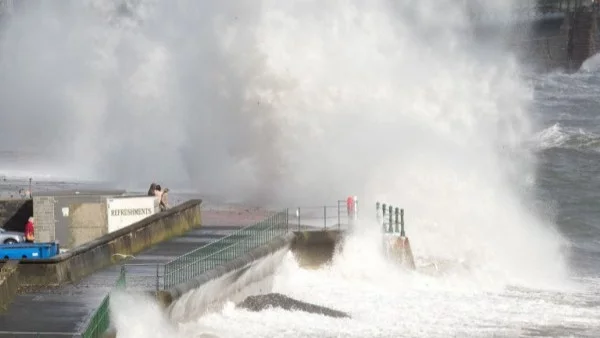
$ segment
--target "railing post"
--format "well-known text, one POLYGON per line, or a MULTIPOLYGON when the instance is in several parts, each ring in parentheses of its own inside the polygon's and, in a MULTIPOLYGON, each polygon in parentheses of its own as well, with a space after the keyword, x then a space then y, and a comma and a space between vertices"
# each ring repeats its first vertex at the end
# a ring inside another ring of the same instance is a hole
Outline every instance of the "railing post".
POLYGON ((298 231, 302 230, 301 229, 301 219, 300 212, 301 210, 299 206, 296 211, 296 215, 298 220, 298 231))
POLYGON ((157 263, 156 268, 156 293, 158 297, 159 287, 159 263, 157 263))
POLYGON ((324 215, 324 229, 327 229, 327 206, 325 206, 323 207, 324 215))
POLYGON ((390 204, 388 211, 390 212, 388 213, 389 219, 389 232, 392 232, 393 234, 393 208, 390 204))
POLYGON ((354 196, 354 209, 353 220, 356 221, 358 217, 358 197, 356 196, 354 196))
POLYGON ((340 201, 338 198, 337 203, 337 210, 338 226, 338 231, 341 227, 341 214, 340 205, 340 201))
POLYGON ((168 281, 168 275, 167 273, 168 269, 167 267, 169 263, 165 263, 164 267, 163 268, 163 290, 166 290, 168 281))
POLYGON ((399 209, 397 206, 395 209, 395 233, 398 233, 400 229, 399 228, 399 209))
POLYGON ((400 211, 400 216, 401 232, 401 236, 404 237, 405 237, 404 219, 404 211, 402 208, 400 211))
POLYGON ((287 208, 286 211, 285 225, 286 233, 289 232, 289 208, 287 208))

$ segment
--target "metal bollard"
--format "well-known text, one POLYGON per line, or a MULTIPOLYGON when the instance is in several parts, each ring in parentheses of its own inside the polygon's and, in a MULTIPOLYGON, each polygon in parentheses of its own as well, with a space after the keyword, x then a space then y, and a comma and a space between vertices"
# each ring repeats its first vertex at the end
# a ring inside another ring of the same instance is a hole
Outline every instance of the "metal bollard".
POLYGON ((398 207, 396 207, 395 210, 395 233, 398 233, 399 231, 399 212, 400 212, 398 207))
POLYGON ((156 269, 156 291, 158 296, 158 292, 160 289, 160 278, 159 269, 159 265, 157 262, 156 269))
POLYGON ((338 227, 338 231, 341 227, 341 213, 340 206, 341 202, 339 199, 337 202, 337 213, 338 227))
POLYGON ((285 222, 285 227, 286 233, 289 232, 289 208, 286 208, 285 222))
POLYGON ((387 207, 385 203, 383 203, 382 206, 382 225, 384 232, 387 232, 387 228, 385 222, 386 224, 386 215, 387 207))
POLYGON ((400 216, 401 232, 401 236, 404 237, 405 237, 404 219, 404 211, 402 208, 400 211, 400 216))
POLYGON ((393 232, 393 207, 391 206, 389 206, 389 214, 388 212, 389 220, 389 232, 393 232))

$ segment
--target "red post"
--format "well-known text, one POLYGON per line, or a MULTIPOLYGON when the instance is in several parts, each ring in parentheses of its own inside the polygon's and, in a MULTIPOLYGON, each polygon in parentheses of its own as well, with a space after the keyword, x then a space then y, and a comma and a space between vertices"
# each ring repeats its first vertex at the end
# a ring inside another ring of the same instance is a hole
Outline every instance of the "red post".
POLYGON ((348 218, 353 217, 354 211, 354 205, 355 207, 354 198, 351 196, 350 195, 347 199, 347 208, 348 218))

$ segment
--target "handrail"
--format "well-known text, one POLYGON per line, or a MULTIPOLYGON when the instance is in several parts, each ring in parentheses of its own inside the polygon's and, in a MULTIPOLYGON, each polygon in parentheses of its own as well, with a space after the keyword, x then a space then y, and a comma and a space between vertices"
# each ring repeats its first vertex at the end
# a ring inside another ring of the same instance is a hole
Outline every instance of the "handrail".
MULTIPOLYGON (((255 223, 255 224, 248 225, 239 229, 236 230, 232 233, 224 237, 206 244, 202 246, 184 254, 175 258, 170 261, 169 261, 164 265, 171 263, 176 260, 181 258, 192 254, 202 249, 220 242, 229 239, 234 236, 240 232, 253 227, 257 225, 259 223, 255 223)), ((274 215, 270 215, 272 216, 266 217, 269 218, 274 215)))
POLYGON ((337 205, 311 206, 296 207, 290 215, 296 218, 296 227, 299 232, 303 226, 308 227, 318 227, 321 225, 309 224, 303 224, 306 223, 318 223, 322 221, 322 225, 324 229, 336 227, 341 229, 343 219, 346 223, 350 223, 351 219, 350 210, 345 200, 338 200, 337 205), (328 222, 330 220, 337 220, 331 227, 328 222), (334 208, 334 213, 330 215, 329 211, 334 208), (310 214, 314 216, 308 216, 307 214, 310 214))
MULTIPOLYGON (((291 231, 289 224, 289 208, 281 211, 272 213, 266 218, 258 222, 239 229, 227 236, 202 246, 175 258, 165 263, 127 263, 122 265, 119 275, 113 289, 126 288, 128 284, 127 267, 139 267, 143 266, 156 267, 156 274, 138 276, 132 275, 133 278, 140 277, 147 281, 149 277, 156 278, 156 291, 167 288, 182 282, 184 278, 193 278, 227 261, 234 259, 240 254, 251 250, 291 231), (161 266, 163 274, 159 274, 161 266), (162 277, 163 284, 159 283, 162 277)), ((110 303, 110 292, 103 300, 100 306, 92 316, 88 325, 82 336, 86 338, 99 338, 110 325, 109 311, 110 303)), ((315 207, 326 211, 330 208, 337 208, 338 228, 341 223, 341 212, 348 212, 343 200, 339 200, 336 206, 327 206, 315 207)), ((328 228, 325 216, 324 228, 328 228)), ((297 209, 311 209, 310 206, 297 209)))
POLYGON ((350 222, 347 205, 344 200, 339 200, 337 205, 299 207, 294 210, 287 209, 278 213, 270 213, 266 219, 241 228, 226 236, 169 260, 165 263, 125 263, 124 265, 132 287, 138 287, 147 288, 153 284, 156 291, 166 289, 173 284, 172 277, 179 274, 185 278, 192 278, 217 265, 235 257, 244 252, 256 246, 264 243, 254 243, 257 245, 246 245, 251 238, 255 238, 258 231, 262 233, 270 231, 272 235, 281 235, 290 230, 301 230, 305 227, 315 227, 314 223, 319 224, 324 230, 336 226, 339 230, 344 222, 350 222), (285 231, 277 231, 283 229, 278 222, 269 225, 269 219, 278 214, 285 223, 285 231), (293 228, 289 217, 296 217, 298 223, 293 228), (284 211, 287 218, 283 218, 284 211), (155 281, 149 284, 150 279, 155 281), (331 208, 337 210, 332 212, 331 208))
POLYGON ((164 265, 164 289, 180 283, 185 279, 193 278, 225 262, 236 258, 239 254, 244 253, 259 246, 267 243, 275 238, 283 235, 289 231, 288 217, 287 210, 285 210, 274 214, 267 218, 251 226, 245 227, 236 231, 230 235, 182 255, 164 265))
MULTIPOLYGON (((109 328, 110 324, 109 310, 110 298, 110 292, 103 299, 98 309, 94 313, 90 319, 88 326, 81 336, 84 338, 99 338, 103 336, 104 332, 109 328)), ((112 289, 124 289, 126 286, 126 280, 125 271, 124 267, 121 267, 120 273, 112 289)))

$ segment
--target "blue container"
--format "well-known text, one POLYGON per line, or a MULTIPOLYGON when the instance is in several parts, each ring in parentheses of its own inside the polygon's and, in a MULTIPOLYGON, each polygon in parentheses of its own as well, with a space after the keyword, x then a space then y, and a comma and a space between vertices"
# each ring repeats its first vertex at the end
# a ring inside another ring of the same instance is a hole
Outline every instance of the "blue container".
POLYGON ((59 244, 55 242, 48 243, 24 243, 0 245, 0 259, 15 259, 19 260, 24 259, 45 259, 53 257, 59 253, 59 244))

